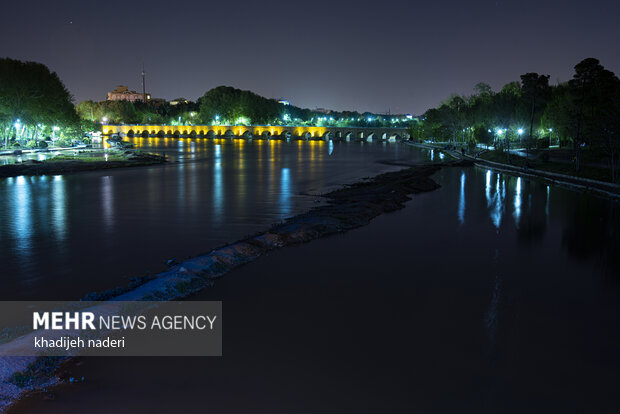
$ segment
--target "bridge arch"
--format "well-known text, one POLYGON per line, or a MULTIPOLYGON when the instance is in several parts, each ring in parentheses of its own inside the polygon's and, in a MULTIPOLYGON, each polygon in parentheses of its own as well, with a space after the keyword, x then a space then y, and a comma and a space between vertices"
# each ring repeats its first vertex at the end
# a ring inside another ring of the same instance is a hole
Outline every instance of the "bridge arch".
POLYGON ((193 130, 188 133, 190 134, 187 134, 189 138, 196 138, 197 135, 195 130, 193 130))
POLYGON ((224 133, 223 136, 227 138, 233 138, 235 136, 233 131, 231 129, 227 129, 224 133))
POLYGON ((214 130, 209 130, 208 132, 207 130, 206 137, 209 138, 214 138, 215 136, 216 135, 214 130))
POLYGON ((252 132, 249 130, 245 130, 247 131, 243 132, 242 137, 246 139, 251 139, 253 136, 252 132))
POLYGON ((129 129, 126 134, 127 137, 132 138, 136 135, 135 134, 133 130, 131 129, 129 129))
POLYGON ((165 135, 163 130, 159 130, 156 134, 156 137, 161 138, 165 137, 163 136, 165 135))
POLYGON ((261 135, 262 138, 265 139, 269 140, 271 137, 271 132, 269 131, 263 131, 261 135))
POLYGON ((180 138, 180 132, 176 130, 172 132, 172 137, 175 138, 180 138))

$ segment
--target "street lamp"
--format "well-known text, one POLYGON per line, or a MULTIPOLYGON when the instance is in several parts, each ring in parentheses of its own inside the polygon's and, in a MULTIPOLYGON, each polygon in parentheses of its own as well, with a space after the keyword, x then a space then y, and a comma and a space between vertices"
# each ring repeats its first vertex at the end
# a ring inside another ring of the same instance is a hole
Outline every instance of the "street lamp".
POLYGON ((104 116, 102 119, 103 124, 104 123, 107 123, 108 121, 108 117, 104 116))
POLYGON ((549 128, 549 149, 551 146, 552 136, 553 128, 549 128))
POLYGON ((16 139, 20 138, 19 137, 19 131, 21 127, 21 124, 19 119, 17 119, 17 120, 14 125, 14 126, 16 130, 16 139))

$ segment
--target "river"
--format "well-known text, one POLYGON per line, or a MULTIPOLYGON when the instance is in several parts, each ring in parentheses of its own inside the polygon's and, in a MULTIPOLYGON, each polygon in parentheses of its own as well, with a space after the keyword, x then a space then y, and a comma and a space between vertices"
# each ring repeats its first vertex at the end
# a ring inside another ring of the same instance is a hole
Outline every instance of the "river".
MULTIPOLYGON (((477 168, 443 168, 434 178, 443 186, 435 191, 414 196, 405 209, 378 217, 370 225, 348 233, 277 251, 229 274, 191 299, 223 301, 226 317, 223 358, 82 358, 68 367, 65 375, 84 376, 86 381, 57 389, 55 402, 37 396, 22 402, 15 412, 103 412, 173 411, 233 413, 250 411, 289 412, 444 412, 618 412, 619 404, 620 345, 620 209, 618 203, 538 182, 477 168)), ((416 162, 438 158, 437 154, 397 144, 297 143, 195 143, 160 151, 178 151, 179 162, 157 167, 51 178, 18 179, 0 184, 3 192, 36 209, 37 213, 9 210, 14 223, 1 233, 3 261, 14 261, 6 282, 13 291, 4 298, 61 295, 64 285, 46 293, 41 288, 60 281, 74 294, 80 294, 77 286, 112 285, 124 274, 156 268, 164 258, 191 254, 255 230, 314 205, 315 197, 301 196, 386 169, 379 161, 416 162), (54 213, 54 186, 63 182, 64 205, 71 213, 54 213), (46 261, 57 260, 64 248, 67 268, 58 271, 46 261), (5 252, 12 247, 26 252, 14 257, 5 252), (38 238, 18 238, 15 234, 36 234, 38 238), (24 265, 31 276, 20 281, 24 265), (90 260, 82 260, 73 247, 90 260)))
POLYGON ((0 180, 0 262, 2 266, 2 288, 0 300, 76 300, 90 292, 103 290, 126 283, 129 278, 162 271, 167 260, 202 253, 219 245, 265 229, 271 224, 308 209, 316 198, 307 195, 327 190, 344 182, 350 182, 396 167, 389 167, 377 161, 397 161, 415 154, 410 148, 392 143, 342 143, 277 141, 137 139, 133 140, 137 147, 168 155, 170 162, 164 165, 99 171, 62 176, 18 177, 0 180))

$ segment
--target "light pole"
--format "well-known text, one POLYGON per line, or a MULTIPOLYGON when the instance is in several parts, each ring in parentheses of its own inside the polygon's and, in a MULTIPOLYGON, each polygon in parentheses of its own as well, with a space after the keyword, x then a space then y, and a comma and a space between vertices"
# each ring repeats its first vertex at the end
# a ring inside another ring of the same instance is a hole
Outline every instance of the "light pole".
POLYGON ((19 137, 19 129, 21 128, 21 124, 19 119, 18 118, 14 125, 16 132, 16 137, 15 135, 16 141, 19 137))
POLYGON ((549 149, 551 148, 552 140, 552 136, 553 128, 549 128, 549 149))
MULTIPOLYGON (((518 132, 520 143, 522 146, 523 144, 522 139, 522 135, 524 131, 522 128, 519 128, 517 132, 518 132)), ((526 161, 529 157, 529 147, 530 143, 529 140, 526 144, 526 161)))

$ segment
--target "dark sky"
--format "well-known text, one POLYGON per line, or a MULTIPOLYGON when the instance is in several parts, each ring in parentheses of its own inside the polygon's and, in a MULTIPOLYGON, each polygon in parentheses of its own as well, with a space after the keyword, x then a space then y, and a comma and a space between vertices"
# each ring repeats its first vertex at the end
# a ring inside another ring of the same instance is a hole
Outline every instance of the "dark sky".
POLYGON ((587 57, 596 57, 608 69, 620 74, 620 0, 552 1, 539 0, 466 2, 461 0, 397 1, 218 1, 33 1, 21 0, 2 3, 3 18, 0 27, 0 56, 43 62, 58 74, 78 101, 86 99, 104 100, 107 92, 119 83, 137 90, 141 89, 140 73, 143 61, 147 72, 147 89, 154 97, 195 99, 212 87, 226 85, 252 90, 267 97, 285 97, 298 106, 367 111, 418 114, 436 105, 452 93, 470 94, 475 83, 485 81, 495 89, 527 72, 534 71, 550 75, 553 83, 570 79, 575 63, 587 57))

